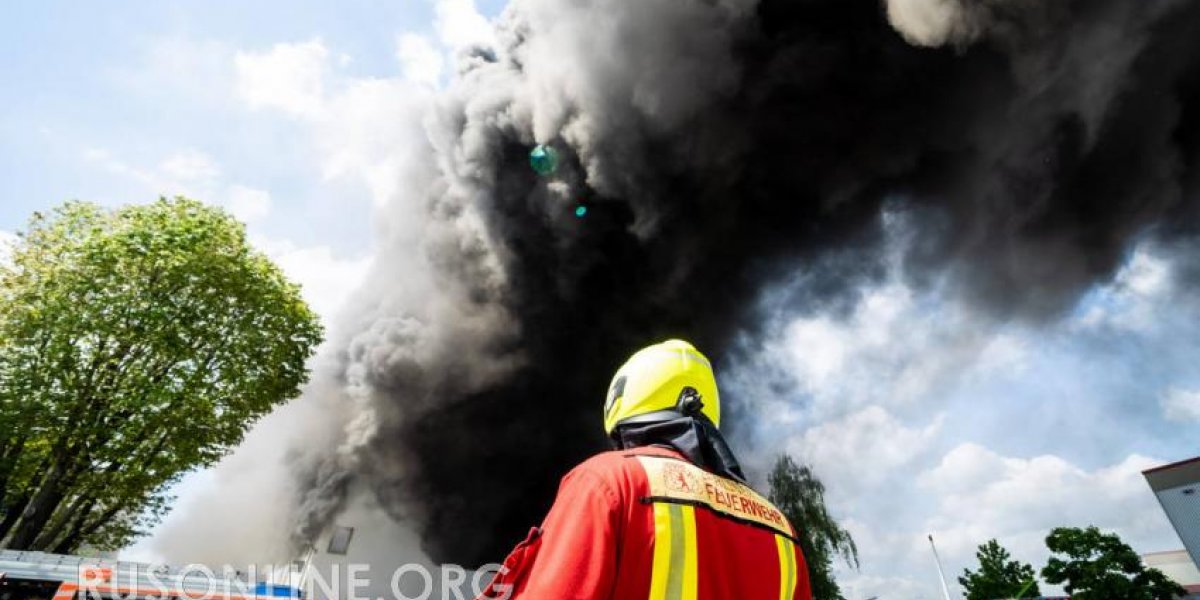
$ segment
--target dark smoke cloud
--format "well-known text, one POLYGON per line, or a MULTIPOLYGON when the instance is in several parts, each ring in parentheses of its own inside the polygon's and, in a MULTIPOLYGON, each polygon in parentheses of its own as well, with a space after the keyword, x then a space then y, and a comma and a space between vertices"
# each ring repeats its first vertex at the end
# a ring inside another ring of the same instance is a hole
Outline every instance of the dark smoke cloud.
POLYGON ((576 461, 604 446, 598 411, 609 375, 631 350, 669 335, 690 338, 720 363, 738 336, 755 335, 760 320, 752 310, 763 287, 792 281, 786 308, 799 312, 852 305, 860 285, 883 278, 881 214, 899 209, 912 217, 914 242, 903 262, 911 285, 940 281, 948 293, 1002 319, 1052 320, 1092 284, 1108 279, 1136 241, 1156 238, 1186 254, 1195 240, 1200 129, 1200 3, 1162 0, 892 0, 884 4, 838 0, 516 0, 504 15, 497 47, 475 51, 426 122, 428 150, 403 186, 421 199, 420 260, 411 259, 411 215, 392 217, 405 242, 388 239, 343 351, 342 384, 356 412, 338 449, 317 461, 297 461, 308 488, 299 539, 308 539, 336 513, 349 478, 365 482, 395 517, 415 522, 431 559, 471 564, 496 559, 547 508, 559 476, 576 461), (554 177, 540 177, 527 166, 528 151, 537 142, 553 143, 564 161, 554 177), (579 201, 590 206, 586 219, 572 216, 579 201))

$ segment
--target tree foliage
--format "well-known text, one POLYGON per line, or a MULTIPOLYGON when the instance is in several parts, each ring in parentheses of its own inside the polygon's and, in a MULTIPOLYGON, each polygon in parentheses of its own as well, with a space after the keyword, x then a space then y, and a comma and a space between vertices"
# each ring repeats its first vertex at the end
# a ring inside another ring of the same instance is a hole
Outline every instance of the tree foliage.
POLYGON ((212 464, 241 440, 248 426, 276 405, 297 395, 308 374, 305 365, 322 334, 318 319, 275 265, 248 245, 243 227, 222 211, 182 197, 113 210, 82 202, 68 202, 47 215, 35 214, 0 271, 0 546, 70 552, 85 542, 97 548, 120 548, 161 518, 170 506, 165 490, 188 470, 212 464))
POLYGON ((1187 592, 1156 569, 1144 567, 1138 555, 1115 534, 1105 534, 1093 526, 1085 529, 1075 528, 1054 528, 1046 539, 1047 547, 1054 553, 1062 556, 1052 556, 1041 573, 1048 583, 1062 584, 1064 589, 1074 600, 1174 600, 1187 592))
POLYGON ((845 600, 832 574, 833 557, 840 556, 849 566, 858 567, 857 548, 849 532, 840 527, 827 511, 824 496, 824 487, 807 465, 797 465, 789 455, 783 455, 777 460, 769 477, 770 499, 787 517, 796 529, 801 547, 808 565, 814 600, 845 600))
POLYGON ((980 565, 978 571, 973 572, 965 568, 958 580, 967 592, 966 600, 993 600, 1013 598, 1034 598, 1042 596, 1036 580, 1034 569, 1031 565, 1012 560, 1008 551, 993 539, 978 547, 976 555, 980 565))

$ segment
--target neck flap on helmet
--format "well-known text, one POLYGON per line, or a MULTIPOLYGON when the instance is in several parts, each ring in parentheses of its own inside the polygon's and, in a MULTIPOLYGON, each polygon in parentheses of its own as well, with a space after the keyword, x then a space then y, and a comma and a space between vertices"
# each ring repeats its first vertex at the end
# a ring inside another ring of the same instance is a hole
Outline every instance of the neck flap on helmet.
POLYGON ((612 438, 618 448, 625 449, 654 445, 664 445, 676 449, 694 464, 712 472, 746 484, 746 479, 736 458, 716 426, 703 414, 685 414, 675 413, 675 418, 646 423, 638 423, 619 426, 613 431, 612 438))

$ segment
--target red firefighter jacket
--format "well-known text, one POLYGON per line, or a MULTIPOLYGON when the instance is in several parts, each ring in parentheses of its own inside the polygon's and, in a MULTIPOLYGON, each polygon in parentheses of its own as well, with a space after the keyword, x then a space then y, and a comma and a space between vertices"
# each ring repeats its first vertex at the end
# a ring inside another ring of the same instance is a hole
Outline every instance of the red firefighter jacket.
POLYGON ((790 524, 781 512, 747 486, 700 469, 675 451, 654 446, 602 453, 584 462, 563 478, 556 500, 540 528, 536 528, 511 554, 482 598, 508 598, 512 600, 811 600, 807 568, 790 524))

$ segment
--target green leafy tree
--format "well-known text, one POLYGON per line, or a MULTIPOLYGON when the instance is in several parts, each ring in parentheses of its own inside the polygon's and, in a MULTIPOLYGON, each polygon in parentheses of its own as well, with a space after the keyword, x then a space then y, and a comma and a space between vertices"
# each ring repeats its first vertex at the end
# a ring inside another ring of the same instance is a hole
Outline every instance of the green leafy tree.
POLYGON ((967 592, 966 600, 993 600, 1015 598, 1036 598, 1041 596, 1032 565, 1012 560, 1008 551, 993 539, 978 547, 976 555, 980 565, 978 571, 964 570, 958 581, 967 592))
POLYGON ((1105 534, 1093 526, 1085 529, 1075 528, 1054 528, 1046 539, 1047 547, 1058 556, 1052 556, 1041 573, 1048 583, 1062 584, 1065 591, 1075 600, 1175 600, 1187 592, 1156 569, 1144 567, 1138 555, 1115 534, 1105 534))
POLYGON ((832 572, 832 564, 835 556, 840 556, 849 566, 858 567, 857 548, 849 532, 840 527, 828 512, 825 503, 823 485, 806 465, 798 465, 789 455, 783 455, 777 460, 769 477, 770 499, 785 515, 796 529, 801 547, 808 565, 814 600, 845 600, 832 572))
POLYGON ((306 362, 323 335, 318 319, 277 267, 247 244, 244 227, 222 211, 188 199, 178 198, 111 210, 87 203, 69 202, 47 216, 36 213, 0 267, 0 547, 69 552, 86 543, 99 549, 121 547, 160 519, 170 504, 165 491, 187 471, 212 464, 240 441, 249 425, 283 401, 296 396, 308 376, 306 362))

